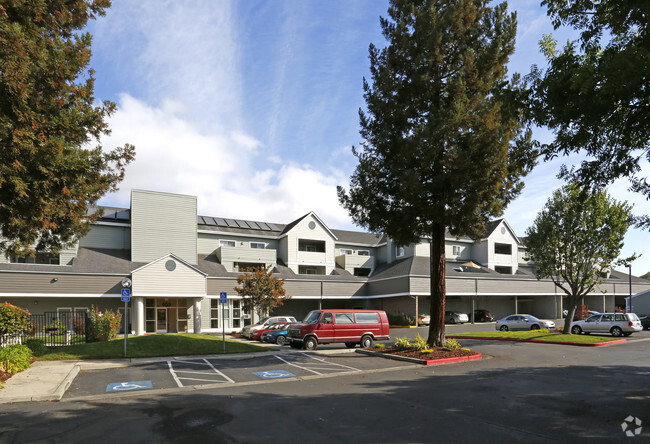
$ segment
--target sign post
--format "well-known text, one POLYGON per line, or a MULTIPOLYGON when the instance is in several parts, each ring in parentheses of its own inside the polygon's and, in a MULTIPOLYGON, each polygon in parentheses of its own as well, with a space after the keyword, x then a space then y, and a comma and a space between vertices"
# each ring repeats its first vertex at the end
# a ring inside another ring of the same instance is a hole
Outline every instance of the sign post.
POLYGON ((127 358, 127 350, 128 328, 128 305, 127 305, 130 300, 131 291, 130 288, 133 282, 128 278, 124 278, 121 283, 123 287, 121 291, 121 299, 124 303, 124 315, 123 319, 124 339, 124 357, 127 358))
MULTIPOLYGON (((224 316, 225 305, 222 305, 222 333, 223 351, 224 355, 226 352, 225 329, 225 314, 224 316)), ((220 303, 223 304, 227 304, 227 292, 220 292, 220 303)))

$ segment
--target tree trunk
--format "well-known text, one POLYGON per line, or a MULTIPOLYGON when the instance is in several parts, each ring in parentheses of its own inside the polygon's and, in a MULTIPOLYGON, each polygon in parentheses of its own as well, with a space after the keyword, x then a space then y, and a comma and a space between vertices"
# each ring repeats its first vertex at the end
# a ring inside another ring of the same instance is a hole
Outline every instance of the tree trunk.
POLYGON ((445 309, 446 286, 445 277, 445 245, 444 241, 445 233, 445 226, 437 225, 433 227, 431 235, 430 252, 430 324, 429 329, 428 344, 432 346, 442 346, 444 341, 445 333, 445 325, 444 321, 445 309))
POLYGON ((563 330, 562 329, 562 334, 570 334, 573 318, 577 309, 578 302, 578 298, 573 296, 568 296, 567 299, 568 309, 567 315, 565 318, 563 330))

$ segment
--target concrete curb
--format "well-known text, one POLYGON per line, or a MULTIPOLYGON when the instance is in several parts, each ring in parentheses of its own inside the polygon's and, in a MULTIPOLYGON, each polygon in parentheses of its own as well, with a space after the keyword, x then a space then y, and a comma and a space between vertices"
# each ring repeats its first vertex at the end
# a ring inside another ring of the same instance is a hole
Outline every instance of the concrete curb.
POLYGON ((501 338, 493 337, 495 338, 482 337, 466 336, 450 335, 446 338, 460 339, 483 340, 487 340, 511 342, 534 343, 561 345, 578 346, 589 347, 597 347, 613 345, 625 343, 628 341, 624 339, 595 343, 583 343, 571 342, 553 341, 531 340, 516 338, 501 338))
POLYGON ((383 353, 366 350, 357 350, 357 353, 365 354, 373 356, 378 356, 384 358, 421 364, 424 365, 437 365, 468 361, 482 359, 483 355, 479 353, 469 356, 446 358, 429 360, 425 360, 383 353))

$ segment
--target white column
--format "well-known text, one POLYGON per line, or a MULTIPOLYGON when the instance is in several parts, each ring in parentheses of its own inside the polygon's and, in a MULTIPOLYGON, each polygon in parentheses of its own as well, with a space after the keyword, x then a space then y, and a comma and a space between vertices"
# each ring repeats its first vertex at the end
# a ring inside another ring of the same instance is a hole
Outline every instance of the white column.
POLYGON ((132 316, 133 328, 135 332, 135 335, 144 335, 145 331, 145 321, 144 298, 142 297, 133 297, 132 300, 132 316))
POLYGON ((201 334, 201 302, 203 298, 193 298, 193 312, 194 334, 201 334))

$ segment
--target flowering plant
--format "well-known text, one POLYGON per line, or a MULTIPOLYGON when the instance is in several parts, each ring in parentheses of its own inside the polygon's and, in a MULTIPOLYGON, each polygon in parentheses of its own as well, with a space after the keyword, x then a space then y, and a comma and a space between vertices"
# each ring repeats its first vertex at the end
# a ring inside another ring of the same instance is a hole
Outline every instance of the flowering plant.
POLYGON ((122 314, 108 309, 103 312, 94 306, 91 306, 89 313, 90 322, 87 339, 88 342, 101 341, 107 341, 116 338, 120 325, 122 317, 122 314))

